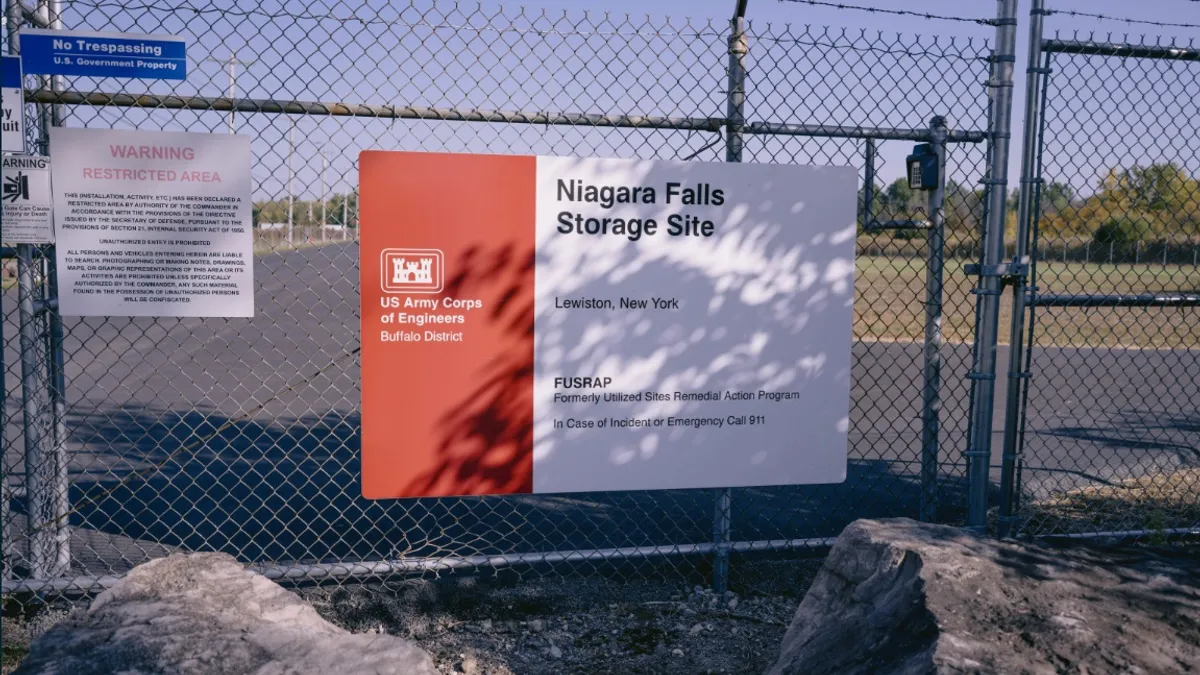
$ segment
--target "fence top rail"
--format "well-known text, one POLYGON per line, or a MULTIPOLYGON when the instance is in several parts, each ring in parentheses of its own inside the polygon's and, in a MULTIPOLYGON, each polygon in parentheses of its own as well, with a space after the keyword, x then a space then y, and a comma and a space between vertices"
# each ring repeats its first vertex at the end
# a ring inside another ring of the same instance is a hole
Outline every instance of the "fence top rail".
MULTIPOLYGON (((746 133, 762 135, 787 135, 841 138, 856 138, 865 139, 927 141, 931 139, 931 131, 927 128, 899 128, 848 126, 794 124, 770 122, 754 122, 747 125, 745 129, 746 133)), ((947 142, 978 143, 985 141, 987 135, 985 131, 971 130, 950 130, 947 142)))
POLYGON ((25 100, 30 103, 78 105, 227 112, 268 113, 319 116, 366 117, 386 119, 421 119, 445 121, 495 122, 523 124, 671 129, 718 131, 727 121, 723 118, 667 117, 591 114, 571 112, 534 112, 411 106, 378 105, 354 103, 242 98, 65 91, 38 90, 25 90, 25 100))
POLYGON ((1159 45, 1149 45, 1054 39, 1046 39, 1042 44, 1043 51, 1055 53, 1070 54, 1112 56, 1189 61, 1200 61, 1200 49, 1191 46, 1159 45))
MULTIPOLYGON (((30 103, 145 108, 153 109, 286 114, 320 116, 368 117, 386 119, 424 119, 428 120, 553 125, 720 131, 729 121, 720 117, 672 117, 609 115, 568 112, 534 112, 411 106, 376 105, 355 103, 196 96, 113 93, 37 89, 25 91, 25 100, 30 103)), ((769 122, 753 122, 743 127, 746 133, 760 135, 786 135, 814 137, 930 141, 930 130, 922 128, 903 128, 792 124, 769 122)), ((980 143, 986 140, 987 132, 979 130, 950 130, 947 142, 980 143)))

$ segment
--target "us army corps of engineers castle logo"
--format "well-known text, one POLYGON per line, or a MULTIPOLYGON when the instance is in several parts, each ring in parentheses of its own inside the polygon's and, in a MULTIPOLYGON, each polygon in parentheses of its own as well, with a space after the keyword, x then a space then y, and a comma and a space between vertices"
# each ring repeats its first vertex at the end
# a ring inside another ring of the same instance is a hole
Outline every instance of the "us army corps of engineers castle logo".
POLYGON ((443 291, 444 279, 444 257, 442 251, 435 249, 384 249, 381 253, 381 278, 382 290, 388 293, 411 294, 437 293, 443 291))

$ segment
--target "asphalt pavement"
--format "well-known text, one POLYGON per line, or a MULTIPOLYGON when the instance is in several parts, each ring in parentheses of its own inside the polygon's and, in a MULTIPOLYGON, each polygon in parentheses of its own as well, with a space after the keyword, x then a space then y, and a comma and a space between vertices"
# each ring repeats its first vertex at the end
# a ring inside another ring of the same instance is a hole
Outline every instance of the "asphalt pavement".
MULTIPOLYGON (((485 498, 367 501, 360 496, 357 247, 347 242, 257 258, 256 316, 252 319, 191 319, 67 318, 67 386, 73 546, 79 569, 94 573, 118 572, 171 548, 226 551, 248 562, 289 561, 322 562, 711 542, 715 490, 630 492, 485 498)), ((1036 348, 1024 477, 1025 492, 1037 499, 1059 490, 1200 465, 1200 350, 1111 350, 1036 348)), ((854 344, 848 481, 839 485, 736 489, 733 494, 732 536, 736 541, 834 536, 855 517, 917 516, 920 500, 921 346, 883 342, 854 344)), ((964 462, 970 345, 945 345, 938 490, 940 519, 954 522, 965 510, 964 462)), ((6 402, 5 451, 12 486, 24 480, 15 291, 3 293, 6 402)), ((993 483, 999 480, 1004 394, 1003 375, 997 388, 993 483)), ((21 499, 12 499, 15 531, 23 521, 21 499)), ((999 373, 1007 370, 1007 348, 999 349, 999 373)))

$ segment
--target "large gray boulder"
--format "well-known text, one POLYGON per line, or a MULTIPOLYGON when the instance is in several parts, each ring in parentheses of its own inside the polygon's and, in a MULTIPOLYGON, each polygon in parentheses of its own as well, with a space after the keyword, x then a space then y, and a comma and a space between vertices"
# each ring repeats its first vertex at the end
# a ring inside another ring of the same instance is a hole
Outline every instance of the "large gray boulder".
POLYGON ((261 576, 247 571, 227 554, 173 555, 140 565, 110 589, 99 595, 86 612, 77 612, 34 641, 31 650, 16 673, 54 675, 165 674, 196 675, 216 673, 270 675, 367 674, 428 675, 436 673, 429 655, 405 639, 388 635, 354 635, 322 619, 312 607, 292 593, 261 576))
POLYGON ((772 675, 971 673, 1133 673, 1160 674, 1200 672, 1200 564, 1185 556, 1173 560, 1151 555, 1031 546, 972 536, 959 529, 902 520, 856 521, 841 533, 785 635, 772 675))

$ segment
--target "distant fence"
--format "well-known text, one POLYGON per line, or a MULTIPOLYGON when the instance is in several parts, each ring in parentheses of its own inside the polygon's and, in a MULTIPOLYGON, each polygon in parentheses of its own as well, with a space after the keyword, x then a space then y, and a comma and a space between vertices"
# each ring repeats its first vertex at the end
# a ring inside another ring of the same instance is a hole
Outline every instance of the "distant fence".
MULTIPOLYGON (((1091 264, 1107 264, 1178 265, 1200 267, 1200 244, 1187 242, 1177 243, 1159 241, 1137 242, 1131 246, 1120 246, 1110 243, 1061 241, 1057 242, 1041 242, 1036 252, 1036 258, 1050 262, 1061 262, 1091 264)), ((875 236, 860 236, 857 251, 859 255, 872 256, 919 256, 902 236, 895 241, 881 242, 875 236)), ((944 256, 948 259, 978 260, 982 251, 977 241, 950 241, 946 243, 944 256)), ((1005 246, 1006 257, 1012 258, 1017 250, 1016 243, 1005 246)))

